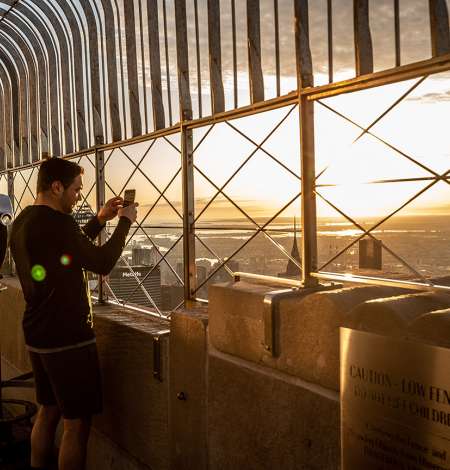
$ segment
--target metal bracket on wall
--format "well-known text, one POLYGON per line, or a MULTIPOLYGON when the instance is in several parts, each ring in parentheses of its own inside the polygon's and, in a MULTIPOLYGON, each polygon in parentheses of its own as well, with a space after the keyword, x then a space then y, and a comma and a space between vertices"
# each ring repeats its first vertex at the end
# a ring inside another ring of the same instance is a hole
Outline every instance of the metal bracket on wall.
POLYGON ((273 291, 266 294, 264 298, 263 313, 264 339, 263 337, 262 345, 265 351, 272 356, 275 357, 279 355, 279 347, 278 334, 280 323, 280 314, 279 307, 281 301, 292 298, 300 298, 312 293, 327 290, 332 290, 342 287, 342 285, 334 284, 330 284, 326 285, 319 285, 315 287, 305 288, 285 289, 273 291))
POLYGON ((156 333, 153 337, 153 377, 160 382, 164 381, 161 373, 162 369, 161 343, 161 340, 169 335, 170 330, 163 330, 156 333))

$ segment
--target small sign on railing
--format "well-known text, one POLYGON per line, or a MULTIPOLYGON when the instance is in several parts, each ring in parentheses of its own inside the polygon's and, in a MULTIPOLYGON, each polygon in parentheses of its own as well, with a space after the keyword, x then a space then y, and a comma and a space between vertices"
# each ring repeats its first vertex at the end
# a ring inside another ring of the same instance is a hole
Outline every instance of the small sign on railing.
POLYGON ((425 469, 450 470, 450 376, 448 372, 450 364, 450 349, 348 329, 341 327, 341 426, 342 470, 369 469, 415 470, 425 469))

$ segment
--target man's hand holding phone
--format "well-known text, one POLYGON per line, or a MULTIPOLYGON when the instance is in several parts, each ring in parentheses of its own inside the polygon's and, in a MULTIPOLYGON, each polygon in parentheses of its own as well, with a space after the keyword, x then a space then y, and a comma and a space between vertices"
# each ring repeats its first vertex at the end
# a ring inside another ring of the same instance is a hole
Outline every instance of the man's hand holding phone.
POLYGON ((123 207, 119 209, 118 214, 119 218, 123 216, 128 218, 133 223, 137 220, 137 211, 138 203, 134 202, 136 190, 126 190, 124 194, 123 207))

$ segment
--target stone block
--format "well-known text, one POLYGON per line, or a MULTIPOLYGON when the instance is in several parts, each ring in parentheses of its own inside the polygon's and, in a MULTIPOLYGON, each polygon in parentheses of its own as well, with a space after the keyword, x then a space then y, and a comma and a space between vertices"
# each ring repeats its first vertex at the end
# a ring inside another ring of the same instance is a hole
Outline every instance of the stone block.
POLYGON ((407 334, 410 340, 411 339, 419 341, 436 346, 450 348, 450 309, 444 309, 423 314, 412 321, 408 328, 407 334))
POLYGON ((209 287, 209 339, 216 349, 255 362, 261 362, 263 354, 261 343, 264 336, 263 311, 263 300, 265 295, 275 289, 271 287, 243 282, 215 284, 209 287))
MULTIPOLYGON (((22 327, 23 314, 25 310, 25 303, 20 284, 17 278, 3 278, 2 283, 7 286, 6 290, 0 292, 0 349, 2 357, 18 370, 27 372, 31 370, 31 366, 27 350, 26 351, 22 327)), ((2 375, 3 379, 10 378, 2 375)))
POLYGON ((210 286, 209 319, 209 336, 211 344, 220 351, 240 357, 247 360, 266 365, 335 390, 339 390, 339 327, 344 324, 347 312, 357 305, 369 299, 390 296, 404 291, 405 289, 371 286, 340 288, 333 290, 320 291, 301 296, 280 301, 275 318, 275 341, 277 345, 278 353, 275 357, 265 351, 262 345, 264 337, 264 322, 263 318, 264 296, 275 289, 270 287, 240 282, 210 286))
POLYGON ((175 470, 202 470, 207 468, 207 333, 208 319, 205 308, 193 310, 187 310, 174 312, 171 317, 170 347, 169 414, 171 468, 175 470))
POLYGON ((345 326, 352 328, 395 337, 408 337, 407 331, 410 324, 416 319, 425 313, 450 307, 450 297, 442 294, 430 293, 422 293, 408 294, 387 298, 366 301, 356 307, 350 312, 345 326))
POLYGON ((339 425, 339 404, 337 392, 334 399, 318 394, 296 383, 296 379, 268 368, 234 358, 228 360, 222 352, 217 355, 212 353, 209 358, 209 386, 208 422, 209 436, 209 469, 214 470, 234 470, 238 469, 253 470, 277 469, 290 470, 337 470, 340 460, 339 425))
POLYGON ((162 336, 160 342, 162 366, 162 382, 153 376, 154 353, 153 339, 169 329, 168 322, 143 314, 109 306, 95 308, 95 325, 103 380, 104 400, 103 413, 95 418, 94 425, 99 431, 144 464, 156 469, 169 469, 168 399, 168 336, 162 336))

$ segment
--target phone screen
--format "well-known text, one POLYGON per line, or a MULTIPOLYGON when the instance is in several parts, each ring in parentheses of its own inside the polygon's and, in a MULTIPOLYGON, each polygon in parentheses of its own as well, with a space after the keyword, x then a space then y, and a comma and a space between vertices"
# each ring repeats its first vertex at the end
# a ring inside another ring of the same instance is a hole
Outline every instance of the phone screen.
POLYGON ((125 207, 133 203, 134 203, 135 199, 136 190, 134 189, 126 189, 124 195, 124 202, 123 207, 125 207))

